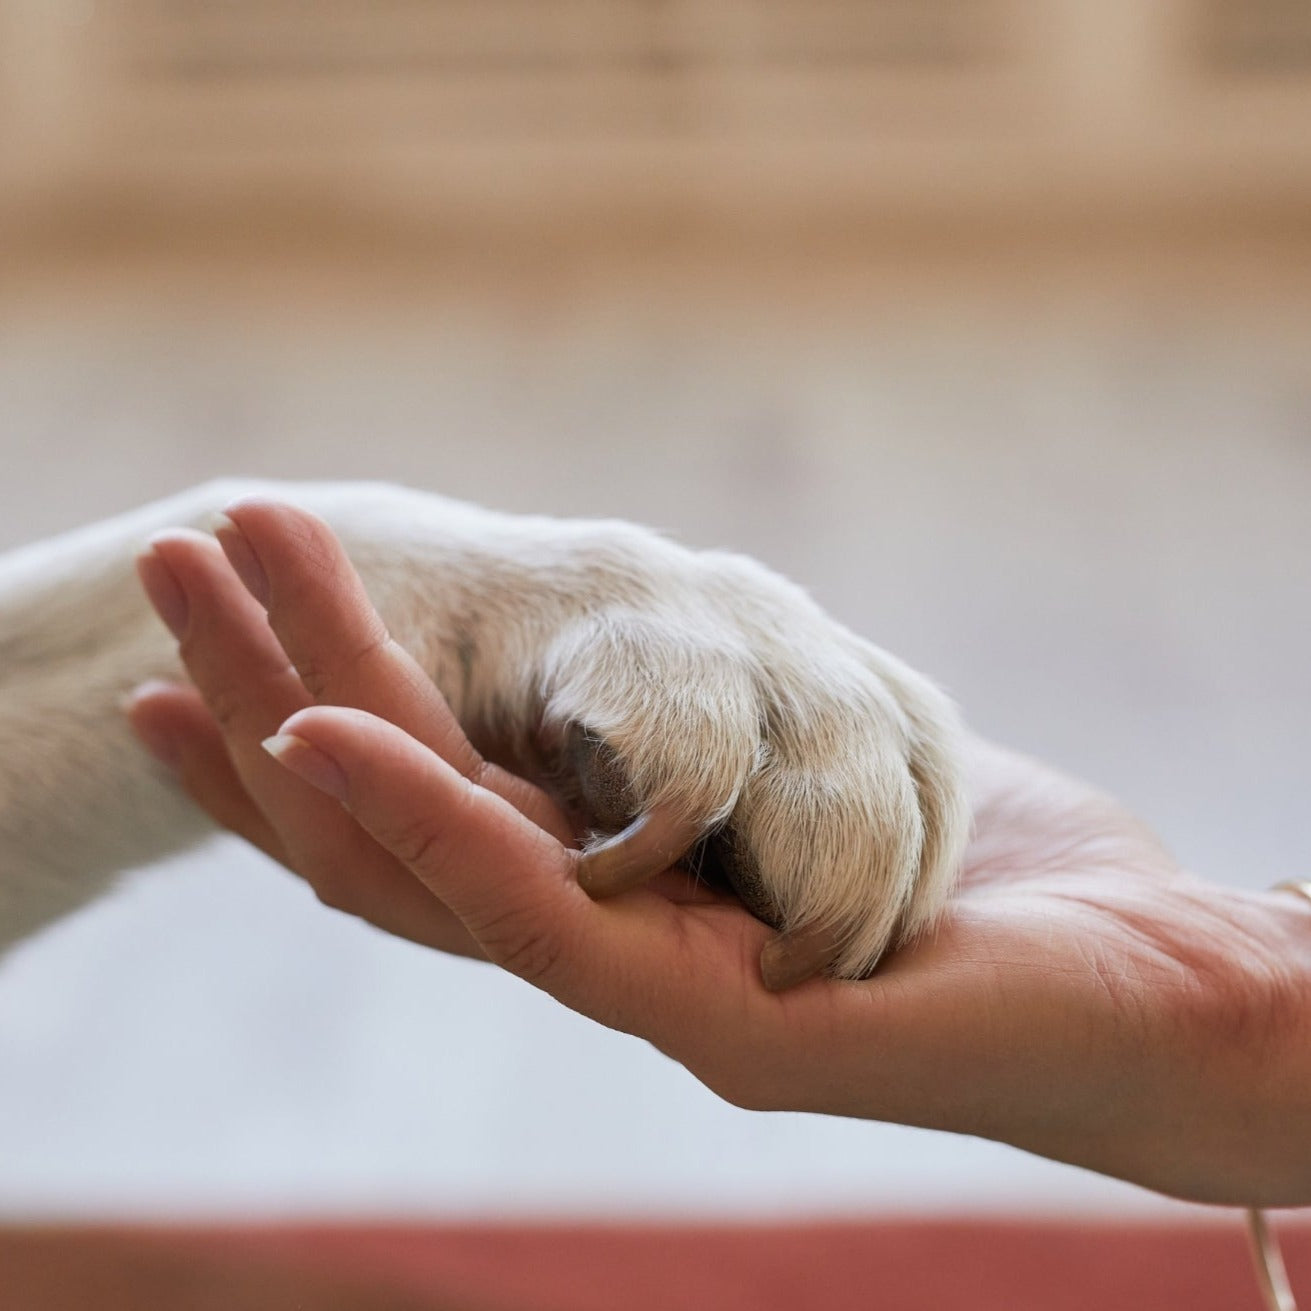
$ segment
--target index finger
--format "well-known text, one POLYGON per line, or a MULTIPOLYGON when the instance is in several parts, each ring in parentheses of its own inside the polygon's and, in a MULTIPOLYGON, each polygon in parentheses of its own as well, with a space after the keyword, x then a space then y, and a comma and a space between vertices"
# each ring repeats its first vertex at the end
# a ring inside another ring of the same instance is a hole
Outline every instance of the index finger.
POLYGON ((416 703, 423 703, 424 741, 468 777, 482 761, 448 709, 442 714, 429 695, 415 696, 420 687, 426 692, 431 681, 409 654, 396 646, 345 551, 329 526, 317 516, 296 506, 252 497, 229 506, 214 533, 228 560, 251 594, 265 607, 271 627, 312 697, 322 703, 368 708, 393 722, 412 721, 416 703))
POLYGON ((466 779, 398 727, 361 711, 319 706, 295 713, 265 746, 287 769, 345 803, 356 820, 458 916, 489 958, 593 1019, 649 1039, 681 1059, 703 1047, 716 1052, 741 1025, 743 1009, 767 1004, 755 965, 765 928, 734 905, 679 906, 659 894, 640 891, 611 901, 593 902, 576 882, 579 853, 563 846, 496 795, 466 779))
POLYGON ((317 702, 367 710, 401 726, 469 779, 492 789, 558 837, 569 836, 563 818, 538 788, 484 759, 468 739, 447 702, 418 661, 391 637, 340 541, 326 522, 303 508, 261 498, 246 498, 230 506, 214 532, 236 574, 267 611, 269 623, 309 693, 317 702))

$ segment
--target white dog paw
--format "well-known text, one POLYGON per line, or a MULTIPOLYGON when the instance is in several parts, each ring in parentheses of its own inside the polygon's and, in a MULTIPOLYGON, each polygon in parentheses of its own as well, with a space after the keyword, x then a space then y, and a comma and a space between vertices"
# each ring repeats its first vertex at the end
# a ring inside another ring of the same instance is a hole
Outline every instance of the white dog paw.
MULTIPOLYGON (((553 635, 539 665, 540 734, 599 835, 613 834, 656 814, 666 829, 654 862, 673 860, 683 843, 696 841, 688 867, 709 877, 723 876, 753 913, 806 947, 810 970, 819 962, 840 978, 867 975, 887 948, 919 934, 939 911, 954 881, 969 824, 959 769, 959 726, 954 707, 930 682, 829 619, 800 589, 745 558, 715 553, 694 554, 660 543, 661 554, 640 587, 606 587, 553 635)), ((624 858, 598 861, 592 891, 617 891, 645 871, 624 858)), ((649 850, 636 865, 653 864, 649 850)))
POLYGON ((823 964, 841 978, 867 975, 885 950, 918 934, 934 919, 951 889, 967 834, 958 719, 952 703, 929 681, 833 621, 798 588, 750 559, 723 553, 689 551, 632 524, 509 517, 397 489, 352 487, 334 510, 354 556, 394 632, 426 664, 475 741, 512 761, 544 764, 547 780, 596 832, 584 870, 594 892, 614 891, 693 850, 689 867, 724 877, 755 915, 821 953, 823 964))

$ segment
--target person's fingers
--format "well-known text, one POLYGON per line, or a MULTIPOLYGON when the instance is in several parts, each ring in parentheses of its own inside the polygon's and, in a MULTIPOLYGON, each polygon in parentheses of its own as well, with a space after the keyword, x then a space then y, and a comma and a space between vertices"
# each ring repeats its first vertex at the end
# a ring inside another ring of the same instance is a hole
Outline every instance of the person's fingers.
POLYGON ((311 700, 271 631, 261 609, 240 585, 213 540, 197 532, 179 530, 157 535, 138 561, 138 572, 152 603, 178 639, 180 654, 192 681, 220 727, 238 774, 275 826, 303 827, 302 820, 341 824, 322 799, 274 768, 257 744, 288 716, 311 700))
POLYGON ((289 867, 304 876, 324 904, 365 917, 392 933, 447 950, 470 953, 471 943, 452 915, 336 806, 276 765, 258 745, 288 716, 311 699, 268 625, 264 612, 238 580, 215 542, 202 534, 181 530, 158 535, 137 563, 142 581, 157 610, 177 637, 184 665, 222 732, 229 758, 243 786, 282 840, 289 867))
POLYGON ((233 568, 255 600, 266 608, 270 625, 312 697, 320 703, 366 709, 398 725, 449 762, 467 778, 503 796, 537 823, 562 839, 570 836, 566 820, 540 789, 483 758, 468 739, 445 700, 418 662, 390 638, 358 575, 331 528, 313 513, 277 502, 251 497, 229 507, 215 535, 233 568))
POLYGON ((228 507, 214 534, 237 575, 267 612, 270 625, 315 702, 369 709, 383 718, 401 725, 468 777, 475 775, 483 762, 442 699, 425 695, 432 683, 422 668, 392 641, 345 552, 328 525, 307 510, 263 499, 246 499, 228 507))
POLYGON ((251 797, 232 762, 221 730, 196 688, 152 680, 134 690, 124 707, 130 727, 146 747, 175 774, 184 790, 221 827, 234 832, 285 866, 290 861, 286 847, 267 817, 251 797))
POLYGON ((265 746, 289 770, 343 802, 360 824, 413 871, 418 880, 455 912, 489 958, 596 1020, 646 1038, 686 1063, 720 1061, 741 1033, 748 1008, 777 1004, 759 984, 756 961, 767 930, 736 904, 677 904, 645 888, 595 903, 576 883, 579 853, 544 832, 499 796, 469 782, 445 761, 393 725, 362 711, 316 706, 296 713, 265 746))
POLYGON ((338 707, 315 707, 292 716, 264 748, 291 773, 345 804, 351 815, 459 917, 492 960, 549 991, 555 991, 561 960, 575 955, 585 908, 592 904, 575 882, 577 855, 493 793, 469 781, 455 767, 396 726, 366 712, 338 707))

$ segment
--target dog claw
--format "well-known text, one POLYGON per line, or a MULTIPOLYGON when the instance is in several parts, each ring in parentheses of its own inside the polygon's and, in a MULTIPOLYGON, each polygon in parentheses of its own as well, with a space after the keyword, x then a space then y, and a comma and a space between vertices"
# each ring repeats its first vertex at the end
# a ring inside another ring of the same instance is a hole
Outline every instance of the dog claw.
POLYGON ((768 942, 762 950, 760 960, 762 980, 768 990, 774 992, 785 991, 828 969, 840 955, 843 944, 836 930, 823 926, 810 926, 783 933, 768 942))
POLYGON ((619 894, 639 885, 678 862, 700 837, 702 825, 657 807, 641 815, 618 833, 583 853, 579 861, 578 883, 592 898, 603 898, 619 894))

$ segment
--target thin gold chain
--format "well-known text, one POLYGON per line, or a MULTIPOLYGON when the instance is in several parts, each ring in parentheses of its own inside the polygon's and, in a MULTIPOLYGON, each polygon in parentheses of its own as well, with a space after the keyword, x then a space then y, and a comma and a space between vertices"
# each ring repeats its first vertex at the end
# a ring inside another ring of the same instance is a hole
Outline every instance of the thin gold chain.
POLYGON ((1262 1296, 1267 1311, 1298 1311, 1288 1279, 1278 1239, 1269 1228, 1263 1211, 1254 1208, 1247 1211, 1248 1235, 1253 1259, 1262 1296))

